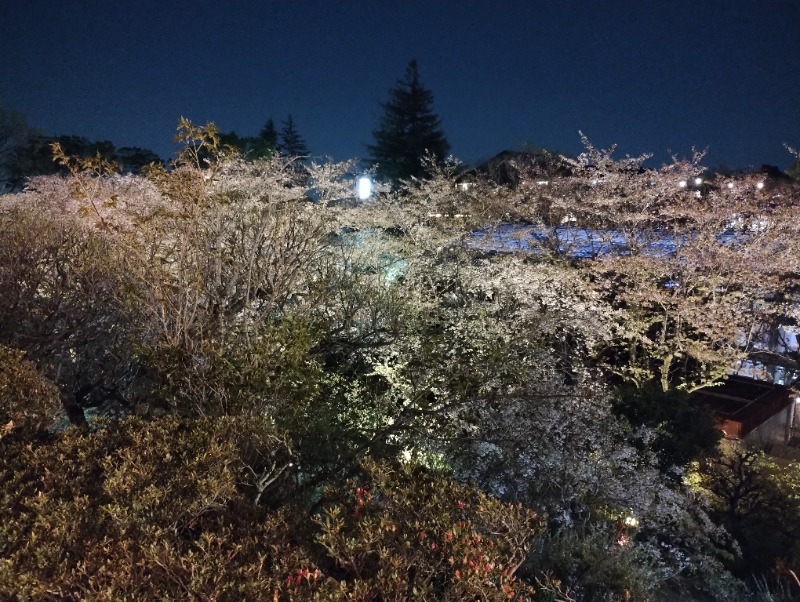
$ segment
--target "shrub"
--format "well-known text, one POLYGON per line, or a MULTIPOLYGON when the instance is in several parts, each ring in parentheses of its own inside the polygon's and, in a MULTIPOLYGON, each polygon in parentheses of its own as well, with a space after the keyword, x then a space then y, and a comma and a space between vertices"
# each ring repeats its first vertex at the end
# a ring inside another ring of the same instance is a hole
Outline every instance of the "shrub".
POLYGON ((55 386, 39 374, 32 363, 24 359, 25 353, 0 344, 0 440, 17 429, 29 430, 30 429, 41 430, 47 427, 58 408, 58 392, 55 386))

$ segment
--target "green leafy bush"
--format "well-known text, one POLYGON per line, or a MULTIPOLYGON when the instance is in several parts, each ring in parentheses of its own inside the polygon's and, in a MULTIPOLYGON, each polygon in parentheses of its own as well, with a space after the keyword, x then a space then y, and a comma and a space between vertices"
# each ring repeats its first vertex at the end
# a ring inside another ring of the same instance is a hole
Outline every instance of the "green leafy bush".
POLYGON ((0 439, 18 429, 45 429, 53 419, 59 405, 57 388, 38 373, 32 363, 24 359, 25 353, 0 344, 0 439))
MULTIPOLYGON (((340 600, 452 599, 476 596, 504 601, 516 592, 531 593, 534 589, 514 576, 541 527, 536 515, 520 506, 502 504, 452 480, 423 470, 365 461, 357 479, 327 488, 317 505, 324 509, 315 515, 302 500, 283 497, 278 508, 263 510, 258 502, 274 495, 273 490, 295 491, 288 442, 268 426, 242 418, 185 421, 173 417, 147 421, 136 418, 107 423, 94 432, 72 429, 41 442, 1 440, 3 486, 0 516, 0 598, 25 600, 214 599, 340 600), (274 476, 267 488, 258 489, 260 474, 274 476), (285 470, 274 470, 283 461, 285 470)), ((541 587, 557 592, 556 582, 541 587)))

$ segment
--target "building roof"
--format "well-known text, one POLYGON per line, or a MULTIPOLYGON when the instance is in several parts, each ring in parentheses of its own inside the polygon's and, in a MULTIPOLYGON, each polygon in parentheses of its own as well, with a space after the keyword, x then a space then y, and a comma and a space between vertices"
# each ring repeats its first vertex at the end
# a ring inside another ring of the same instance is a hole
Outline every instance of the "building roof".
POLYGON ((792 403, 790 392, 786 387, 739 376, 731 376, 719 385, 701 389, 694 394, 694 398, 712 409, 718 421, 718 426, 727 436, 741 439, 792 403))

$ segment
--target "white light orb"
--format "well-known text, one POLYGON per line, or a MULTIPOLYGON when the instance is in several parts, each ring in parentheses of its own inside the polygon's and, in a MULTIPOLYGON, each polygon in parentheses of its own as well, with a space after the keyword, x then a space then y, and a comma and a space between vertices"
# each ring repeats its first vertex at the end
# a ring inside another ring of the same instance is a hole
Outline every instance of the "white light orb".
POLYGON ((694 179, 694 184, 695 186, 699 186, 702 185, 703 181, 702 178, 698 177, 694 179))
POLYGON ((366 176, 363 176, 358 179, 357 188, 357 195, 360 200, 365 200, 371 197, 372 189, 372 182, 370 178, 366 176))
POLYGON ((631 528, 635 528, 639 526, 639 522, 637 518, 633 516, 626 516, 623 521, 624 525, 627 527, 631 528))
POLYGON ((733 182, 728 182, 727 184, 727 188, 729 189, 733 189, 734 187, 734 186, 733 182))
POLYGON ((760 190, 764 188, 764 184, 763 182, 759 182, 756 184, 756 188, 759 190, 760 190))
POLYGON ((682 180, 678 182, 679 189, 680 188, 686 188, 687 186, 687 182, 684 180, 682 180))

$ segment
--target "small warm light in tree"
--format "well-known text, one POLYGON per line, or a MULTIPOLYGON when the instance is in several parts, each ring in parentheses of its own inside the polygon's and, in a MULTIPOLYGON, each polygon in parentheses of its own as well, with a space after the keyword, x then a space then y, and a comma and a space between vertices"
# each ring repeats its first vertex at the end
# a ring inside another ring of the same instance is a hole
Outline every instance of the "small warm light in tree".
POLYGON ((359 200, 365 200, 371 197, 372 189, 372 182, 370 178, 366 176, 363 176, 358 179, 357 188, 357 192, 359 200))
POLYGON ((763 189, 764 187, 764 182, 759 182, 756 184, 756 188, 759 190, 763 189))
POLYGON ((727 184, 727 188, 729 189, 733 189, 734 187, 734 186, 733 182, 728 182, 727 184))
POLYGON ((695 186, 699 186, 702 185, 703 181, 702 178, 698 177, 694 179, 694 184, 695 186))
POLYGON ((630 528, 634 528, 638 527, 639 523, 638 519, 636 517, 632 516, 626 516, 623 521, 623 522, 625 526, 630 528))
POLYGON ((685 188, 687 187, 687 183, 685 180, 681 180, 678 184, 679 188, 685 188))

